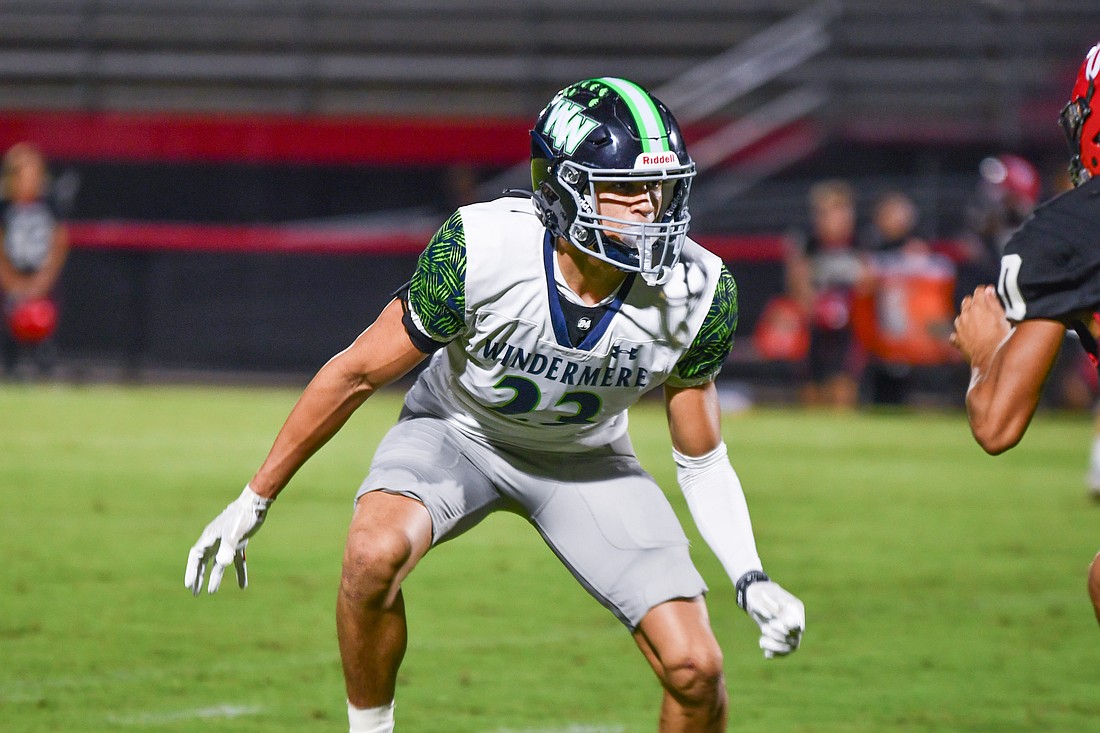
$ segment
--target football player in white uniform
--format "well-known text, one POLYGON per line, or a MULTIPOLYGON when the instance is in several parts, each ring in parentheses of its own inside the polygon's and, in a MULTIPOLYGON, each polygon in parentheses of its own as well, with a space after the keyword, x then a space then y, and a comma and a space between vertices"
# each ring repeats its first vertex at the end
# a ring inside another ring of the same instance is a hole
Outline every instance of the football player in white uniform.
POLYGON ((687 238, 689 189, 695 170, 672 114, 643 88, 622 78, 579 81, 558 93, 540 115, 532 132, 532 194, 462 207, 434 234, 408 285, 367 330, 319 371, 289 416, 264 463, 240 495, 206 529, 189 554, 184 583, 197 596, 209 568, 208 592, 216 591, 227 568, 234 564, 240 587, 247 583, 243 549, 292 475, 375 390, 405 374, 430 354, 430 362, 407 394, 401 418, 379 446, 358 496, 348 538, 336 610, 352 733, 393 731, 396 676, 407 640, 401 582, 432 547, 467 530, 492 511, 509 510, 526 517, 586 590, 625 624, 664 686, 660 731, 725 731, 727 708, 721 656, 703 601, 706 586, 690 560, 687 539, 664 495, 634 455, 627 432, 627 408, 652 389, 663 388, 679 482, 701 533, 731 576, 738 602, 761 627, 760 647, 769 658, 795 651, 804 627, 804 605, 763 573, 742 489, 722 439, 714 378, 730 349, 737 318, 736 284, 720 260, 687 238))
MULTIPOLYGON (((1093 109, 1100 79, 1100 43, 1086 54, 1060 121, 1071 149, 1070 175, 1076 187, 1039 206, 1006 243, 997 287, 981 286, 963 300, 951 340, 971 366, 971 381, 966 397, 968 420, 975 439, 991 455, 1012 449, 1023 437, 1038 406, 1044 385, 1061 349, 1067 327, 1075 331, 1094 365, 1100 365, 1100 107, 1093 109)), ((1095 614, 1100 622, 1100 555, 1096 555, 1090 567, 1088 586, 1095 614)))

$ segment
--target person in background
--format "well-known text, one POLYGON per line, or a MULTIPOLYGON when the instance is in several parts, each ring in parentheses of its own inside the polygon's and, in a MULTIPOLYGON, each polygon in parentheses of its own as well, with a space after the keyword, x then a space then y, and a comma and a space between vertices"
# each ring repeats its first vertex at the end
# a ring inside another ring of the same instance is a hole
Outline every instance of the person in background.
POLYGON ((5 326, 0 331, 0 344, 4 374, 14 374, 21 351, 30 351, 40 372, 47 373, 56 365, 56 348, 50 335, 53 326, 47 322, 50 317, 56 318, 53 292, 67 257, 69 245, 68 232, 48 198, 49 177, 45 159, 39 149, 30 143, 22 142, 14 145, 7 151, 0 166, 0 235, 2 239, 0 250, 0 292, 3 296, 5 326), (28 329, 20 325, 29 319, 34 328, 28 329))
POLYGON ((948 258, 934 252, 928 242, 917 234, 918 210, 912 198, 901 191, 888 190, 875 200, 870 224, 864 233, 861 244, 869 260, 873 285, 856 295, 852 322, 868 356, 865 378, 867 397, 872 404, 898 405, 909 403, 918 380, 932 376, 933 368, 958 359, 947 343, 954 311, 955 267, 948 258))
POLYGON ((983 158, 978 167, 978 179, 973 196, 966 208, 965 228, 960 237, 960 267, 956 300, 957 304, 977 286, 994 282, 998 274, 1003 250, 1010 237, 1031 214, 1038 203, 1042 192, 1042 179, 1036 167, 1022 156, 1005 153, 983 158))
POLYGON ((848 408, 856 406, 863 357, 853 336, 851 317, 852 298, 858 287, 867 287, 869 272, 865 259, 857 249, 855 192, 846 181, 829 180, 812 185, 808 198, 810 218, 809 232, 794 233, 787 238, 785 265, 787 292, 803 309, 810 325, 810 343, 807 357, 808 377, 802 396, 804 404, 848 408))
POLYGON ((919 214, 916 204, 908 194, 898 190, 888 190, 877 197, 873 206, 870 225, 864 230, 860 245, 862 249, 872 254, 883 253, 897 253, 904 250, 915 252, 928 250, 928 244, 916 231, 919 218, 919 214))
MULTIPOLYGON (((1059 120, 1071 149, 1070 173, 1075 187, 1040 205, 1005 244, 997 286, 981 285, 962 301, 951 340, 971 367, 971 380, 966 396, 967 418, 974 438, 985 451, 996 456, 1019 444, 1032 420, 1051 371, 1062 348, 1067 329, 1073 329, 1096 366, 1100 361, 1100 126, 1100 106, 1095 105, 1100 71, 1100 43, 1089 49, 1059 120)), ((1089 569, 1088 590, 1096 616, 1100 622, 1100 555, 1095 556, 1089 569)))

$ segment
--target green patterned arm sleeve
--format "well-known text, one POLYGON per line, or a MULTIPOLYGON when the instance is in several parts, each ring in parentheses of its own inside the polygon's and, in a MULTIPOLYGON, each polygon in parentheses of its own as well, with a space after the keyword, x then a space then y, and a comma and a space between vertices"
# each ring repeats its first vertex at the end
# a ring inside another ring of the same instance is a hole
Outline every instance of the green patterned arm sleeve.
POLYGON ((455 212, 434 235, 419 259, 408 288, 407 303, 413 317, 413 324, 420 333, 436 342, 449 342, 465 330, 465 295, 466 249, 461 213, 455 212))
POLYGON ((694 386, 712 380, 719 372, 731 349, 739 315, 736 282, 727 268, 723 266, 710 308, 694 341, 678 362, 673 378, 668 381, 675 386, 694 386))

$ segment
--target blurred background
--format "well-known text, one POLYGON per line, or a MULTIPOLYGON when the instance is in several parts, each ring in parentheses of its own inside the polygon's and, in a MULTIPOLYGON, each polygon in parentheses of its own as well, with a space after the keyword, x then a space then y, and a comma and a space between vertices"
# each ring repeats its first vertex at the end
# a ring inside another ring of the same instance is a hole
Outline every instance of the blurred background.
MULTIPOLYGON (((997 247, 1031 207, 1065 189, 1067 153, 1056 119, 1087 49, 1100 39, 1100 7, 1095 0, 933 0, 713 1, 591 0, 372 0, 0 0, 0 149, 31 142, 48 162, 48 201, 70 243, 51 296, 59 314, 56 329, 42 344, 12 344, 8 378, 153 380, 163 378, 302 380, 362 330, 409 275, 422 246, 454 207, 528 184, 528 129, 557 89, 580 78, 625 75, 651 89, 678 117, 699 170, 691 195, 692 236, 723 258, 739 282, 742 334, 721 378, 731 401, 790 400, 847 405, 960 402, 968 375, 944 343, 960 295, 996 276, 997 247)), ((1050 398, 1065 406, 1086 407, 1096 390, 1087 370, 1069 349, 1050 398)))

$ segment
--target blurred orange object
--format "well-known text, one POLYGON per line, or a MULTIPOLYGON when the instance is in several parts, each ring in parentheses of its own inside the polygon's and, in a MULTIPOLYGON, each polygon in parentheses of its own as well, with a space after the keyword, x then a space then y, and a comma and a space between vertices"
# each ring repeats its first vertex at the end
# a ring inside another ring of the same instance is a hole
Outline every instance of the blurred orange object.
POLYGON ((928 260, 921 263, 918 259, 916 267, 912 261, 899 266, 880 267, 877 288, 872 292, 865 292, 854 297, 852 318, 854 333, 868 353, 883 361, 917 366, 949 363, 957 358, 957 353, 949 343, 949 336, 953 327, 955 278, 953 270, 928 260))
POLYGON ((758 321, 753 333, 753 343, 758 353, 766 360, 797 361, 806 358, 809 346, 809 330, 806 317, 802 309, 795 300, 782 295, 773 297, 767 304, 758 321))
POLYGON ((48 298, 36 298, 26 300, 16 305, 10 312, 8 316, 8 327, 13 337, 19 342, 29 344, 38 343, 52 336, 57 324, 57 309, 54 303, 48 298))

